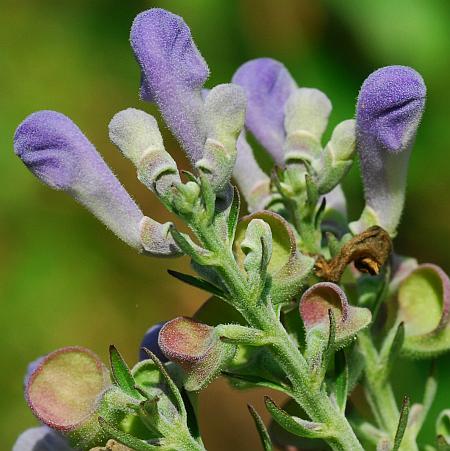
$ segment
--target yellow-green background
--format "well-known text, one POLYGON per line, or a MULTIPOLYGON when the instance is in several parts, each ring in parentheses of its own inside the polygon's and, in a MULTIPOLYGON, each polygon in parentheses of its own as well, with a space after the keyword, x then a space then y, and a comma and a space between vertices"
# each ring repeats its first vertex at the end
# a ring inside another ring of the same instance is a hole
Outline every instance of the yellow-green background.
MULTIPOLYGON (((417 256, 420 261, 434 261, 450 271, 450 206, 449 199, 450 103, 449 99, 450 45, 450 8, 447 0, 173 0, 169 1, 107 0, 1 0, 0 5, 0 407, 0 450, 9 450, 17 433, 35 422, 22 397, 22 378, 29 361, 58 347, 76 344, 88 346, 105 358, 108 344, 115 343, 131 363, 135 361, 140 337, 150 324, 181 314, 190 315, 206 296, 168 277, 166 269, 188 270, 186 260, 150 260, 136 255, 65 194, 52 191, 34 179, 12 152, 12 138, 16 125, 28 114, 39 109, 56 109, 70 116, 97 146, 147 214, 164 221, 169 217, 135 179, 134 171, 107 140, 107 124, 115 112, 130 106, 156 111, 138 100, 139 72, 128 44, 128 33, 133 17, 141 10, 158 5, 184 16, 198 44, 212 71, 208 86, 229 81, 236 68, 250 57, 270 56, 284 61, 300 85, 321 88, 334 103, 331 124, 352 116, 358 89, 365 77, 375 68, 390 64, 411 65, 424 75, 429 91, 427 108, 412 157, 407 204, 396 247, 400 253, 417 256)), ((256 435, 244 405, 250 397, 262 411, 261 392, 233 394, 224 382, 216 382, 202 396, 202 423, 206 444, 211 450, 258 449, 256 435)), ((400 361, 396 385, 400 394, 409 393, 418 401, 426 365, 400 361)), ((434 410, 450 406, 450 357, 440 358, 441 386, 434 410)), ((345 184, 353 218, 361 209, 361 190, 356 166, 345 184)), ((181 160, 175 142, 167 136, 167 148, 181 160)), ((431 437, 432 421, 427 422, 424 438, 431 437)))

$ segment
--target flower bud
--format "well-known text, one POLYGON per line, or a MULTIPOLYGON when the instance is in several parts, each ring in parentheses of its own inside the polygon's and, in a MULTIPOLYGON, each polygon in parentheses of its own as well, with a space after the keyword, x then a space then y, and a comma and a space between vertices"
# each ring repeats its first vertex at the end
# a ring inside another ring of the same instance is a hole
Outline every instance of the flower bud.
POLYGON ((41 426, 32 428, 25 431, 19 436, 12 449, 12 451, 73 451, 65 437, 54 430, 46 426, 41 426))
POLYGON ((46 184, 55 189, 64 191, 68 193, 89 210, 121 239, 134 248, 140 249, 141 245, 139 237, 139 225, 143 215, 139 208, 117 179, 93 146, 74 123, 67 117, 60 113, 52 111, 39 111, 28 116, 17 128, 14 139, 15 152, 32 173, 46 184))
POLYGON ((231 84, 224 84, 214 87, 207 95, 205 101, 205 118, 207 138, 204 148, 202 159, 197 162, 196 166, 204 172, 208 177, 215 192, 222 192, 227 185, 231 177, 236 158, 236 141, 244 125, 246 102, 245 94, 243 90, 240 86, 231 84))
POLYGON ((158 344, 159 336, 160 331, 166 322, 165 321, 156 324, 149 328, 145 334, 140 344, 139 359, 141 361, 148 359, 148 354, 142 349, 145 348, 149 350, 155 354, 158 359, 162 362, 169 361, 162 352, 158 344))
POLYGON ((156 102, 166 123, 182 146, 193 164, 201 158, 206 137, 206 129, 203 117, 203 102, 201 92, 202 87, 209 75, 209 68, 194 43, 189 28, 181 17, 159 8, 153 8, 139 14, 135 19, 131 28, 130 41, 137 60, 141 68, 141 96, 144 100, 156 102))
POLYGON ((288 99, 285 106, 285 114, 284 125, 287 135, 287 140, 285 144, 285 161, 288 162, 292 160, 305 160, 310 161, 320 156, 321 148, 321 137, 327 126, 330 113, 332 108, 331 103, 327 96, 317 89, 305 88, 299 88, 292 93, 288 99))
POLYGON ((237 348, 234 345, 221 341, 217 333, 215 328, 198 322, 192 319, 184 317, 178 317, 166 323, 162 328, 159 335, 159 346, 167 358, 180 365, 186 372, 185 388, 189 391, 197 391, 203 388, 217 376, 220 372, 233 357, 237 348))
POLYGON ((391 235, 395 234, 403 210, 408 162, 416 133, 425 105, 426 89, 422 76, 412 69, 404 66, 389 66, 377 70, 368 77, 363 84, 358 98, 356 118, 357 150, 360 157, 366 204, 365 211, 360 220, 352 225, 352 230, 356 233, 375 223, 387 230, 391 235))
POLYGON ((319 158, 313 161, 313 166, 317 174, 317 181, 319 192, 323 194, 331 192, 340 182, 347 173, 352 164, 355 147, 355 120, 345 120, 336 126, 329 141, 322 152, 319 158))
POLYGON ((246 63, 239 68, 233 78, 233 82, 243 87, 247 95, 247 101, 246 126, 267 150, 278 164, 283 164, 283 145, 285 140, 284 113, 286 101, 296 88, 296 84, 287 70, 281 63, 269 58, 259 58, 246 63))
POLYGON ((131 160, 136 165, 139 180, 152 191, 159 195, 163 195, 167 193, 172 185, 180 183, 180 179, 175 161, 165 149, 161 135, 156 120, 150 115, 142 111, 133 108, 129 108, 116 114, 111 121, 109 125, 109 135, 112 142, 120 149, 124 156, 131 160))

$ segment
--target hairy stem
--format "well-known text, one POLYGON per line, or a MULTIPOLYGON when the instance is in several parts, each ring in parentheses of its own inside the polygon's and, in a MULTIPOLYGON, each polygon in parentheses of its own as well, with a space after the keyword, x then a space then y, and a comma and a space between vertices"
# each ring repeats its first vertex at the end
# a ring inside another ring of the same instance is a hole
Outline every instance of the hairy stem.
POLYGON ((233 305, 239 310, 250 326, 263 331, 270 337, 273 344, 269 349, 291 382, 293 389, 293 397, 313 421, 323 423, 330 432, 330 437, 325 438, 333 450, 352 451, 364 450, 363 449, 346 418, 331 401, 324 390, 313 386, 307 363, 297 346, 292 340, 278 318, 270 302, 249 299, 249 288, 246 280, 237 264, 232 252, 216 234, 212 227, 206 230, 198 226, 197 231, 199 237, 209 250, 215 254, 219 263, 216 268, 227 287, 232 299, 233 305))
MULTIPOLYGON (((399 420, 400 414, 391 384, 382 377, 382 369, 379 364, 379 354, 373 342, 369 330, 364 330, 358 336, 358 341, 361 353, 365 362, 365 383, 366 395, 374 415, 379 427, 383 430, 393 439, 395 436, 399 420)), ((407 428, 400 449, 402 451, 417 451, 418 449, 415 438, 407 428)))

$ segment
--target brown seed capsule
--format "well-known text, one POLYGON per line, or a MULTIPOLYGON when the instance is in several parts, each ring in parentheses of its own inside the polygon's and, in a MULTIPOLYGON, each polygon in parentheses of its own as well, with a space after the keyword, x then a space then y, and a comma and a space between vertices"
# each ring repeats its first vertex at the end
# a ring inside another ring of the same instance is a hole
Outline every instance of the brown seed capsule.
POLYGON ((373 226, 362 233, 355 236, 343 246, 338 254, 328 262, 321 255, 316 262, 316 275, 322 279, 336 283, 340 280, 345 269, 349 263, 354 262, 356 268, 360 271, 376 276, 389 257, 392 251, 392 242, 387 232, 379 226, 373 226))

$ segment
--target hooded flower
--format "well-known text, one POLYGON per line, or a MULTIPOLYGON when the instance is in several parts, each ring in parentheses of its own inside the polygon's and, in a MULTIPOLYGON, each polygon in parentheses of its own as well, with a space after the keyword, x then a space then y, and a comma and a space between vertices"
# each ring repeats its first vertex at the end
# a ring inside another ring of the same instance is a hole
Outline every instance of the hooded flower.
POLYGON ((356 234, 374 223, 386 229, 391 235, 395 234, 403 210, 408 164, 417 129, 421 119, 425 104, 426 88, 422 77, 414 69, 404 66, 389 66, 377 70, 368 77, 363 84, 358 97, 356 118, 357 150, 360 158, 366 204, 366 208, 360 220, 351 226, 356 234))
POLYGON ((122 240, 139 251, 145 251, 152 255, 172 255, 177 253, 174 243, 167 237, 167 227, 145 216, 106 164, 95 148, 76 125, 66 115, 53 111, 39 111, 27 117, 17 128, 14 138, 15 152, 32 173, 43 182, 52 188, 66 192, 83 205, 118 236, 122 240), (148 230, 152 232, 150 237, 148 230))

